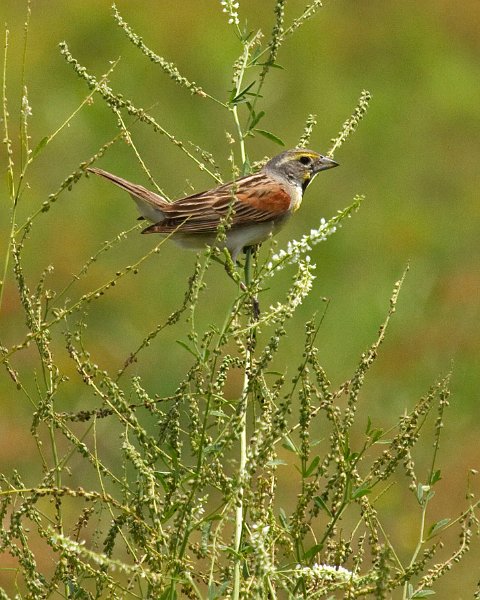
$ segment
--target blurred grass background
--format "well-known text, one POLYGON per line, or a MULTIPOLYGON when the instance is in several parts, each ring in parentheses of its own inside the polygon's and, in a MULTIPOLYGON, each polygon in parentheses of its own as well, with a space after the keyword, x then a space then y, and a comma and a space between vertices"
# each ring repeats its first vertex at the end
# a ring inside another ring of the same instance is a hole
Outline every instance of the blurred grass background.
MULTIPOLYGON (((277 61, 286 69, 273 71, 264 89, 262 126, 282 138, 288 148, 296 145, 308 113, 317 113, 318 121, 310 146, 324 152, 365 87, 374 96, 366 119, 336 156, 342 167, 321 175, 308 191, 301 211, 277 239, 281 246, 349 203, 356 192, 367 195, 361 210, 332 238, 316 247, 311 256, 318 266, 315 290, 292 321, 277 367, 294 369, 303 349, 303 322, 326 307, 322 297, 331 300, 319 336, 320 357, 332 381, 340 383, 351 374, 361 352, 371 343, 385 314, 391 289, 408 262, 411 266, 392 326, 363 394, 364 417, 385 428, 453 364, 452 399, 440 456, 443 478, 432 506, 432 519, 457 515, 463 505, 468 469, 479 468, 480 246, 479 160, 480 100, 480 4, 475 0, 452 4, 446 0, 390 2, 328 1, 320 13, 282 47, 277 61)), ((209 101, 188 95, 134 48, 111 18, 110 2, 102 0, 34 1, 27 57, 28 90, 33 113, 30 126, 33 145, 57 128, 88 92, 60 55, 57 44, 66 39, 74 56, 98 77, 107 71, 112 60, 122 57, 111 78, 112 88, 151 112, 160 124, 180 138, 200 145, 218 156, 225 178, 229 177, 227 131, 234 131, 228 114, 209 101)), ((228 97, 232 64, 241 49, 217 2, 206 0, 119 2, 117 6, 124 17, 154 51, 177 64, 181 73, 221 99, 228 97)), ((127 195, 102 181, 91 178, 83 180, 37 221, 25 248, 26 268, 32 287, 47 264, 56 267, 48 287, 60 290, 102 243, 134 224, 136 213, 127 195)), ((143 337, 181 304, 195 256, 168 243, 135 277, 127 278, 90 309, 86 338, 101 367, 115 371, 143 337)), ((38 158, 29 176, 30 187, 20 204, 20 222, 34 212, 63 179, 117 132, 114 116, 97 97, 38 158)), ((143 126, 132 126, 134 141, 158 182, 171 197, 212 186, 212 181, 162 136, 143 126)), ((0 422, 0 459, 2 472, 17 466, 26 474, 35 451, 29 432, 31 408, 3 375, 0 384, 3 417, 0 422)), ((184 326, 163 332, 132 368, 155 393, 170 394, 190 364, 190 355, 174 343, 184 326)), ((19 0, 2 0, 0 15, 11 31, 8 77, 12 129, 15 125, 21 97, 20 83, 24 6, 19 0)), ((157 240, 135 234, 104 257, 72 292, 73 299, 107 281, 116 270, 143 255, 157 240)), ((419 514, 412 499, 393 493, 383 502, 392 522, 386 527, 405 549, 415 544, 419 514)), ((220 322, 236 291, 219 266, 209 271, 205 318, 220 322)), ((479 577, 478 546, 446 580, 440 598, 467 598, 479 577)), ((1 338, 8 345, 23 339, 24 323, 11 276, 5 292, 1 338)), ((147 184, 131 149, 121 141, 97 164, 128 179, 147 184)), ((242 0, 239 15, 251 28, 271 32, 273 1, 242 0)), ((85 388, 73 385, 65 388, 65 405, 58 411, 94 408, 85 388)), ((248 148, 252 161, 278 152, 278 147, 261 138, 250 141, 248 148)), ((35 354, 32 349, 19 354, 14 364, 34 376, 35 354)), ((1 250, 3 254, 9 228, 5 204, 0 215, 1 250)), ((264 294, 263 303, 274 303, 289 273, 264 294)), ((287 2, 287 22, 299 13, 305 2, 287 2)), ((64 350, 58 360, 73 377, 75 372, 64 350)), ((428 464, 431 448, 426 442, 419 464, 428 464)), ((237 394, 240 382, 231 381, 231 395, 237 394)))

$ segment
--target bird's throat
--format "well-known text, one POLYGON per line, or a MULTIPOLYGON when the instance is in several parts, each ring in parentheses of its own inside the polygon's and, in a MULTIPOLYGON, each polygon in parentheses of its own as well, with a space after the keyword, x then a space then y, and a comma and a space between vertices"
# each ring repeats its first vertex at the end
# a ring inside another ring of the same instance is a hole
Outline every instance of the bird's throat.
POLYGON ((305 177, 303 181, 301 186, 302 188, 302 193, 304 193, 309 184, 311 180, 311 179, 310 175, 309 177, 305 177))

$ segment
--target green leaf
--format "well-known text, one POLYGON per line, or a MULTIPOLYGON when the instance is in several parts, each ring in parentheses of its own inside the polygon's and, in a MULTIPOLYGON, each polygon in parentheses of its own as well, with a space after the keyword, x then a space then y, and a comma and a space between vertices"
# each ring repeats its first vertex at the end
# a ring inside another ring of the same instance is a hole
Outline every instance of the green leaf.
POLYGON ((431 489, 431 486, 420 483, 418 483, 416 493, 417 499, 419 503, 423 506, 434 497, 435 491, 431 489))
POLYGON ((441 480, 441 472, 439 469, 432 474, 430 481, 430 485, 433 485, 440 480, 441 480))
POLYGON ((166 477, 167 477, 172 474, 168 471, 154 471, 155 478, 160 482, 165 492, 167 492, 169 488, 166 477))
POLYGON ((256 81, 255 79, 253 82, 252 82, 244 88, 239 92, 237 94, 237 90, 232 90, 232 93, 230 99, 230 103, 235 104, 242 101, 246 101, 245 96, 251 88, 255 85, 256 81))
POLYGON ((258 113, 253 112, 252 115, 252 120, 249 126, 249 128, 250 130, 255 128, 255 127, 261 119, 265 114, 265 111, 261 111, 258 113))
POLYGON ((281 459, 273 459, 266 462, 266 466, 273 466, 286 465, 289 464, 285 461, 281 459))
POLYGON ((223 448, 223 446, 221 442, 216 442, 205 446, 204 450, 204 454, 207 455, 211 454, 216 453, 223 448))
POLYGON ((379 439, 383 434, 383 429, 373 427, 372 424, 370 417, 368 417, 367 426, 365 432, 365 433, 370 439, 370 445, 372 445, 378 441, 379 439))
POLYGON ((248 28, 248 22, 246 19, 245 22, 242 32, 241 30, 241 41, 245 43, 246 42, 250 39, 254 32, 248 28))
POLYGON ((281 146, 285 146, 284 142, 279 138, 272 133, 268 131, 261 129, 254 129, 255 132, 265 137, 271 141, 281 146))
POLYGON ((209 414, 213 416, 223 418, 227 417, 226 413, 225 413, 221 410, 211 410, 209 414))
POLYGON ((168 508, 166 508, 163 512, 161 516, 161 523, 165 523, 179 510, 179 506, 177 504, 173 504, 168 508))
POLYGON ((368 436, 371 430, 372 422, 369 416, 367 418, 367 426, 365 432, 366 435, 368 436))
POLYGON ((376 444, 383 434, 383 429, 372 429, 369 435, 371 441, 371 445, 376 444))
POLYGON ((351 497, 352 500, 362 497, 371 493, 371 489, 367 487, 360 486, 360 487, 353 491, 351 497))
POLYGON ((316 506, 322 510, 323 510, 330 516, 332 516, 330 510, 321 496, 317 496, 314 498, 314 502, 315 506, 316 506))
POLYGON ((40 141, 34 149, 32 153, 32 159, 36 157, 41 150, 46 146, 49 141, 49 136, 44 136, 40 141))
POLYGON ((245 176, 251 173, 251 166, 249 158, 247 156, 243 165, 242 166, 242 175, 245 176))
POLYGON ((252 65, 255 64, 257 59, 258 59, 262 52, 262 48, 258 45, 257 45, 254 50, 251 56, 251 61, 252 65))
POLYGON ((427 536, 428 538, 432 537, 436 534, 442 529, 446 527, 451 520, 450 518, 444 518, 432 524, 429 529, 428 532, 427 536))
POLYGON ((287 530, 289 530, 289 523, 288 518, 284 509, 280 507, 279 512, 279 519, 282 526, 287 530))
POLYGON ((436 592, 432 590, 424 589, 425 590, 420 590, 416 592, 411 596, 410 597, 412 600, 418 598, 423 598, 428 596, 435 595, 436 592))
POLYGON ((284 437, 284 441, 282 445, 284 448, 292 452, 297 453, 297 449, 290 438, 286 437, 284 437))
POLYGON ((221 598, 225 597, 225 592, 228 586, 229 582, 225 581, 217 586, 215 583, 210 584, 208 590, 208 600, 217 600, 221 598))
POLYGON ((311 475, 318 465, 320 461, 320 457, 317 455, 312 461, 312 462, 309 467, 305 470, 304 477, 308 477, 311 475))
POLYGON ((258 67, 259 66, 267 66, 272 68, 276 68, 282 70, 284 70, 284 67, 279 64, 275 63, 268 62, 264 62, 262 63, 256 63, 258 67))
POLYGON ((314 557, 317 554, 322 551, 323 547, 323 544, 316 544, 309 549, 309 550, 304 553, 304 557, 305 561, 307 561, 314 557))
POLYGON ((178 344, 186 350, 196 358, 198 358, 197 354, 194 350, 189 347, 187 343, 186 343, 181 340, 176 340, 177 345, 178 344))
POLYGON ((353 463, 358 459, 359 455, 359 453, 357 452, 351 452, 349 448, 347 448, 345 452, 345 458, 348 462, 353 463))

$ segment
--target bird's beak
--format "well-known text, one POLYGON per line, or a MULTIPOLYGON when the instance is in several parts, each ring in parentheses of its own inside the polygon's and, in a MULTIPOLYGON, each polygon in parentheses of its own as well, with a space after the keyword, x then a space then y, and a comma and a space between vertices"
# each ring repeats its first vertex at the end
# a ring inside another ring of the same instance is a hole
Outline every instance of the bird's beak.
POLYGON ((317 160, 314 166, 314 173, 317 173, 321 171, 329 169, 340 165, 336 162, 330 158, 329 158, 325 156, 320 156, 317 160))

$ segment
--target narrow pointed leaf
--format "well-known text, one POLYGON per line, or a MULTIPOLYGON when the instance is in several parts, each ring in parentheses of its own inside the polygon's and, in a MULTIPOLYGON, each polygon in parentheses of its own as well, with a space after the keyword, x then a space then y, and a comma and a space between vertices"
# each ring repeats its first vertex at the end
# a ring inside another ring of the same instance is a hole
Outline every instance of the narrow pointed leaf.
POLYGON ((268 131, 261 129, 254 129, 255 132, 265 137, 275 143, 281 146, 285 146, 284 142, 278 137, 272 133, 268 131))

